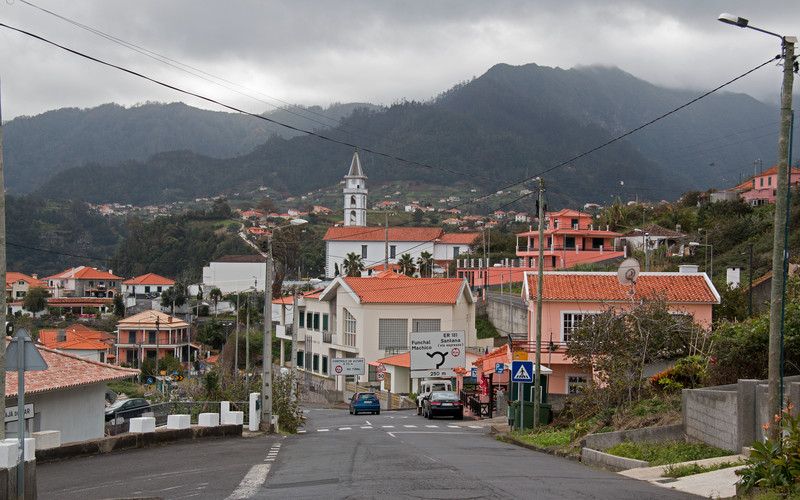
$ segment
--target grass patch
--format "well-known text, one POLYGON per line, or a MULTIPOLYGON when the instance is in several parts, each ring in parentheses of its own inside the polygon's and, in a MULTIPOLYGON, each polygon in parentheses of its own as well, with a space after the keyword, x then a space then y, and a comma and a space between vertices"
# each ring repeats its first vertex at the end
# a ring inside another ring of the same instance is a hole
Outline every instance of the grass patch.
POLYGON ((724 469, 744 464, 744 461, 726 462, 719 463, 705 466, 693 463, 691 464, 669 464, 661 477, 667 477, 678 478, 712 471, 724 469))
POLYGON ((565 446, 571 442, 573 433, 571 429, 548 429, 540 432, 524 434, 520 435, 519 431, 512 431, 510 435, 520 441, 542 447, 565 446))
POLYGON ((716 457, 732 455, 732 452, 709 446, 702 443, 689 443, 673 441, 665 441, 661 442, 628 442, 617 444, 604 452, 617 456, 640 460, 649 462, 651 466, 665 465, 716 457))

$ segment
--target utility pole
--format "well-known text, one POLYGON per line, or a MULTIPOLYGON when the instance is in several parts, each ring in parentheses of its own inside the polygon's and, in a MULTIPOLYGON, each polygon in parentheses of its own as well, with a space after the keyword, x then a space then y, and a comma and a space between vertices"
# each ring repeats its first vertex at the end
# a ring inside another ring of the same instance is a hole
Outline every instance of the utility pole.
POLYGON ((263 353, 262 360, 261 415, 260 430, 271 433, 272 407, 273 394, 272 383, 272 301, 273 271, 274 267, 272 246, 273 238, 273 233, 269 234, 267 243, 268 247, 266 256, 265 291, 264 318, 264 336, 262 346, 263 353))
MULTIPOLYGON (((2 115, 0 111, 0 280, 4 285, 6 282, 6 266, 7 262, 6 247, 5 197, 4 176, 4 171, 2 149, 2 133, 1 131, 2 115)), ((6 341, 0 342, 0 392, 5 396, 6 374, 6 341)), ((6 297, 4 292, 0 301, 0 324, 4 325, 3 330, 3 335, 6 335, 6 297)), ((5 414, 5 398, 0 398, 0 414, 5 414)), ((5 439, 5 425, 0 425, 0 440, 5 439)))
MULTIPOLYGON (((770 326, 768 358, 768 405, 770 420, 773 415, 780 415, 783 401, 783 369, 782 365, 783 351, 783 317, 785 293, 786 254, 788 197, 789 183, 788 177, 789 169, 789 150, 792 120, 792 102, 795 37, 782 37, 783 44, 784 74, 782 92, 778 160, 773 247, 773 258, 770 307, 770 326)), ((778 436, 780 430, 778 425, 771 425, 769 431, 770 437, 774 438, 778 436)))
POLYGON ((385 252, 384 271, 387 271, 389 268, 388 262, 389 258, 389 254, 388 233, 388 212, 385 215, 385 252))
POLYGON ((538 248, 538 268, 537 291, 536 326, 536 343, 535 366, 534 393, 534 420, 533 427, 536 428, 539 422, 540 415, 541 395, 541 336, 543 281, 543 270, 544 264, 543 260, 544 218, 544 193, 545 189, 543 179, 539 178, 538 214, 539 220, 539 224, 538 231, 539 235, 538 248))
POLYGON ((294 287, 293 294, 293 320, 292 327, 291 364, 291 387, 292 401, 297 401, 297 391, 296 387, 297 379, 297 336, 299 325, 299 316, 300 312, 298 306, 298 298, 297 287, 294 287))

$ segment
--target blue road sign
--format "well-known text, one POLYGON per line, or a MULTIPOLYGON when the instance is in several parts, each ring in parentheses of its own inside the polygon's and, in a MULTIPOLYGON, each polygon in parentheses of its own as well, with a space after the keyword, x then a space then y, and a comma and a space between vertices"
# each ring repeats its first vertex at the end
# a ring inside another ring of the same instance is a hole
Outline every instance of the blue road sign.
POLYGON ((477 379, 477 367, 472 367, 471 370, 471 378, 473 378, 477 379))
POLYGON ((503 374, 504 372, 504 364, 502 363, 495 363, 495 373, 499 374, 503 374))
POLYGON ((516 360, 512 361, 511 370, 512 382, 518 382, 528 383, 533 382, 534 375, 533 361, 526 361, 516 360))

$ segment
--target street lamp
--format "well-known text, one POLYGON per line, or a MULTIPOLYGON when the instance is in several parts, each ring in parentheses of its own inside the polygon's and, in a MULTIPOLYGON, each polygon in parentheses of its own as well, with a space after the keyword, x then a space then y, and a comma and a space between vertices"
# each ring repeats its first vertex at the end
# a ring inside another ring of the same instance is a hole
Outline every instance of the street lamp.
MULTIPOLYGON (((781 101, 780 130, 778 145, 777 179, 773 236, 773 259, 770 301, 770 328, 768 358, 768 407, 769 415, 779 415, 783 406, 782 362, 781 364, 784 299, 784 286, 786 267, 787 216, 789 183, 788 176, 789 152, 791 136, 793 79, 796 66, 794 53, 798 38, 794 36, 784 36, 749 25, 749 20, 727 13, 719 15, 719 21, 743 28, 747 28, 780 38, 782 43, 783 70, 783 80, 781 101)), ((777 437, 778 426, 770 426, 770 437, 777 437)))
MULTIPOLYGON (((272 271, 272 249, 273 233, 286 227, 307 224, 307 219, 290 219, 288 225, 279 226, 269 233, 267 240, 267 254, 265 258, 266 272, 264 316, 264 328, 262 372, 261 416, 260 429, 271 433, 272 399, 272 306, 271 293, 273 280, 272 271)), ((293 343, 295 334, 293 328, 293 343)))
POLYGON ((705 244, 697 242, 689 242, 689 246, 696 247, 709 247, 710 249, 710 277, 713 283, 713 244, 705 244))

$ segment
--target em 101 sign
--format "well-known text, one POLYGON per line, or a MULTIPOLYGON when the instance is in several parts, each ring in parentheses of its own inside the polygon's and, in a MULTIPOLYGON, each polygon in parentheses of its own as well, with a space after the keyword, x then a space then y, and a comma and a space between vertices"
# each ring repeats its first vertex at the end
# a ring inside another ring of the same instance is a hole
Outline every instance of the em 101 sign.
POLYGON ((331 371, 333 375, 361 375, 365 374, 365 358, 331 358, 331 371))
POLYGON ((459 366, 464 368, 466 364, 465 345, 465 331, 446 331, 444 332, 411 332, 410 337, 410 369, 412 378, 449 377, 455 376, 453 369, 459 366))

